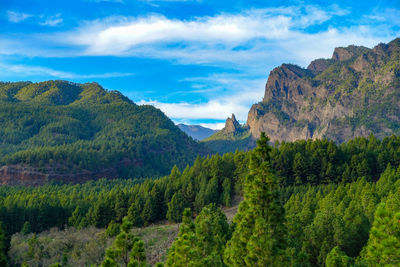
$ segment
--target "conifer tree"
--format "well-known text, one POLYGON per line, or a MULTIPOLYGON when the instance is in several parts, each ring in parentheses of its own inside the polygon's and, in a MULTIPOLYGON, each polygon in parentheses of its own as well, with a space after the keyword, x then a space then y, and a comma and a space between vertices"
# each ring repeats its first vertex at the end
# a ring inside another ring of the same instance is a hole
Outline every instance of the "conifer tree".
POLYGON ((141 240, 137 240, 134 244, 131 251, 130 255, 130 261, 128 265, 128 267, 145 267, 146 265, 146 258, 144 246, 144 242, 141 240))
POLYGON ((168 221, 173 222, 180 222, 182 218, 182 212, 183 212, 186 205, 183 195, 180 191, 177 191, 173 196, 171 200, 168 204, 168 209, 166 217, 167 217, 168 221))
POLYGON ((192 220, 192 215, 190 209, 186 208, 183 213, 182 219, 182 223, 179 229, 178 238, 174 242, 171 247, 168 253, 166 264, 167 267, 169 266, 180 267, 180 266, 184 267, 188 266, 188 263, 197 259, 196 254, 196 250, 194 249, 195 241, 194 224, 192 220))
POLYGON ((373 225, 370 231, 370 235, 368 243, 364 252, 365 258, 370 266, 400 266, 400 189, 394 194, 390 194, 386 203, 381 203, 377 208, 373 225))
POLYGON ((229 226, 225 214, 214 204, 210 204, 202 209, 200 213, 196 218, 194 224, 191 218, 191 213, 189 209, 185 209, 182 222, 177 240, 173 243, 169 252, 166 264, 170 266, 224 266, 223 261, 223 253, 225 245, 229 237, 229 226))
POLYGON ((230 235, 229 226, 225 215, 220 208, 219 208, 214 204, 210 204, 202 209, 201 213, 196 217, 195 224, 196 248, 199 260, 199 266, 223 266, 223 254, 226 243, 230 235))
POLYGON ((129 260, 129 253, 136 241, 138 240, 130 231, 132 227, 132 223, 125 217, 120 227, 120 232, 115 239, 112 247, 107 249, 105 258, 101 266, 104 267, 118 266, 118 262, 122 262, 123 266, 128 266, 129 260))
POLYGON ((352 258, 348 256, 337 246, 335 246, 327 256, 326 261, 326 267, 347 267, 352 266, 352 258))
POLYGON ((250 173, 247 178, 245 185, 244 198, 234 219, 236 226, 232 238, 227 244, 224 255, 226 264, 230 266, 284 266, 287 264, 285 255, 286 243, 286 229, 284 223, 284 210, 282 205, 280 199, 276 177, 271 173, 270 166, 270 154, 271 148, 268 144, 269 139, 263 132, 260 138, 257 142, 257 146, 251 155, 250 164, 250 173))

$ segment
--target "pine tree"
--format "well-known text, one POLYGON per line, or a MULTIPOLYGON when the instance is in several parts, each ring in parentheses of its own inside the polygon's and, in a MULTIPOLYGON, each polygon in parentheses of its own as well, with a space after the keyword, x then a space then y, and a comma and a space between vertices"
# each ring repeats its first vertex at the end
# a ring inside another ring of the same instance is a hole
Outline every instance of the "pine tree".
POLYGON ((191 213, 189 209, 185 209, 182 222, 177 240, 172 244, 171 249, 168 254, 167 266, 224 266, 223 261, 223 253, 226 242, 229 237, 229 226, 225 214, 214 204, 210 204, 202 209, 200 213, 196 218, 194 224, 191 218, 191 213))
POLYGON ((295 155, 293 163, 293 171, 295 178, 295 182, 297 185, 301 185, 304 181, 306 176, 306 170, 307 172, 306 163, 304 157, 301 153, 297 152, 295 155))
POLYGON ((128 265, 128 267, 145 267, 146 265, 146 257, 145 253, 144 242, 141 240, 137 240, 134 244, 132 248, 131 252, 129 256, 130 257, 130 261, 128 265))
POLYGON ((112 247, 107 249, 105 258, 102 264, 103 267, 114 266, 118 266, 118 262, 122 262, 123 266, 128 266, 129 260, 129 253, 132 248, 134 244, 138 240, 130 231, 132 227, 132 223, 125 217, 120 227, 120 232, 115 239, 112 247))
POLYGON ((262 133, 260 138, 257 142, 257 146, 251 156, 250 163, 250 173, 247 178, 245 185, 244 198, 234 219, 236 226, 232 238, 227 244, 225 251, 225 263, 230 266, 285 266, 287 263, 285 252, 286 246, 286 229, 284 223, 284 210, 282 205, 280 199, 276 177, 270 172, 270 155, 271 148, 268 144, 269 139, 262 133))
POLYGON ((327 256, 326 261, 326 267, 347 267, 352 266, 352 258, 348 256, 337 246, 335 246, 327 256))
POLYGON ((214 204, 210 204, 202 209, 201 213, 196 217, 195 224, 196 248, 199 260, 199 266, 223 266, 223 254, 226 243, 229 238, 229 226, 225 215, 220 208, 219 208, 214 204))
POLYGON ((183 212, 186 205, 183 195, 180 191, 177 191, 173 196, 171 200, 168 204, 168 209, 166 217, 167 217, 168 221, 173 222, 180 222, 182 218, 182 212, 183 212))
POLYGON ((184 210, 182 218, 182 223, 179 229, 178 237, 171 246, 167 256, 166 266, 187 267, 189 262, 198 260, 197 257, 196 250, 194 249, 195 243, 195 235, 194 231, 195 229, 194 224, 192 220, 192 215, 190 210, 188 208, 184 210))
POLYGON ((109 237, 114 237, 120 233, 120 225, 116 223, 113 221, 111 221, 107 227, 106 232, 105 230, 105 234, 109 237))
POLYGON ((370 235, 369 240, 364 252, 364 257, 370 266, 400 266, 400 201, 400 190, 394 194, 390 194, 386 203, 381 203, 376 210, 373 226, 370 231, 370 235), (391 206, 391 201, 396 203, 391 206))

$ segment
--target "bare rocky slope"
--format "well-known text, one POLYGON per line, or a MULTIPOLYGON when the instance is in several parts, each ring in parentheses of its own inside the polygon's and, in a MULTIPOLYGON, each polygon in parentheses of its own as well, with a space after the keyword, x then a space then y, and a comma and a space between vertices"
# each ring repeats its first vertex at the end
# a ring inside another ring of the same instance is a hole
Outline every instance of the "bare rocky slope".
MULTIPOLYGON (((253 139, 257 139, 261 132, 265 132, 273 141, 326 138, 340 143, 358 136, 367 136, 372 133, 379 138, 400 133, 400 37, 387 44, 381 43, 371 49, 364 47, 356 46, 340 47, 335 49, 330 59, 319 59, 312 61, 306 69, 290 64, 284 64, 272 70, 266 83, 264 97, 262 101, 252 106, 248 114, 247 124, 242 127, 248 130, 253 139)), ((218 133, 210 138, 216 140, 222 134, 218 133)))

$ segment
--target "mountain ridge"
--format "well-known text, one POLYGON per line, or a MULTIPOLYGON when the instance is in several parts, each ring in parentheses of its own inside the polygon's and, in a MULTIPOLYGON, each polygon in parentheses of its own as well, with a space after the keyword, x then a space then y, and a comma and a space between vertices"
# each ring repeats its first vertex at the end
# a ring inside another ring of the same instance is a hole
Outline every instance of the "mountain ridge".
POLYGON ((198 154, 203 155, 208 154, 208 150, 187 136, 160 110, 148 105, 138 106, 119 92, 106 90, 97 83, 80 84, 57 80, 38 83, 25 82, 9 83, 0 83, 0 123, 2 127, 0 131, 0 184, 42 184, 53 179, 70 182, 79 182, 100 178, 135 178, 166 175, 175 164, 182 168, 193 161, 198 154))
POLYGON ((200 125, 193 125, 181 124, 177 124, 177 125, 181 130, 194 139, 200 141, 206 138, 207 138, 216 132, 217 132, 217 130, 209 129, 211 128, 204 127, 200 125))
MULTIPOLYGON (((261 102, 252 105, 250 109, 245 127, 253 139, 259 139, 261 132, 265 132, 272 141, 293 141, 301 139, 316 139, 327 138, 336 142, 341 143, 358 136, 367 136, 373 133, 379 138, 400 133, 400 70, 400 37, 386 44, 381 43, 370 49, 362 46, 335 47, 331 58, 314 60, 305 68, 290 64, 283 64, 270 72, 265 88, 264 96, 261 102)), ((211 139, 220 133, 216 133, 211 139)))

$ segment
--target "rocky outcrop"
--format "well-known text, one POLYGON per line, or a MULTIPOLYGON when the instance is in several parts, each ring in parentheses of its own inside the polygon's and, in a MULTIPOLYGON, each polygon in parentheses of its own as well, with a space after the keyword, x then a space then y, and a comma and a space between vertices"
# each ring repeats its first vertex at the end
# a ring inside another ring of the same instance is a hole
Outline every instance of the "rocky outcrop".
POLYGON ((396 39, 388 44, 380 44, 372 49, 355 46, 335 48, 331 59, 319 59, 312 61, 306 70, 296 65, 284 64, 272 70, 266 83, 263 101, 252 106, 249 112, 246 125, 254 138, 258 138, 261 132, 265 132, 271 139, 271 141, 282 140, 292 141, 302 139, 327 137, 337 142, 342 142, 357 136, 366 136, 372 133, 379 137, 400 133, 400 79, 400 39, 396 39))
POLYGON ((229 133, 234 133, 240 128, 240 124, 239 123, 236 119, 236 118, 234 114, 232 114, 231 118, 227 118, 225 125, 225 127, 223 129, 224 132, 229 133))
POLYGON ((320 58, 322 59, 317 59, 311 62, 307 68, 309 70, 314 74, 318 74, 324 71, 330 66, 333 61, 334 60, 328 59, 324 59, 320 58))

